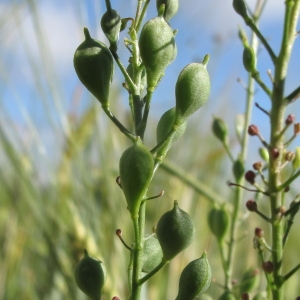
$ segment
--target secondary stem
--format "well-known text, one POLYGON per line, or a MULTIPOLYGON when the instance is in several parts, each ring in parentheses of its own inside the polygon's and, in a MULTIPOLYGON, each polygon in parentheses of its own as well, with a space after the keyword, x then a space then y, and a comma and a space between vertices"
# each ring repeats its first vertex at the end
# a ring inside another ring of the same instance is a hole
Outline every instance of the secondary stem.
MULTIPOLYGON (((296 28, 299 12, 299 0, 295 1, 291 0, 286 2, 285 18, 283 35, 280 53, 276 62, 272 98, 272 107, 270 115, 271 126, 270 139, 271 148, 275 148, 278 149, 280 154, 278 158, 270 156, 269 173, 269 190, 275 190, 281 185, 281 173, 279 172, 282 162, 282 157, 284 150, 284 137, 280 134, 284 127, 285 112, 286 104, 284 100, 284 88, 288 65, 296 32, 296 28)), ((273 276, 274 278, 274 287, 272 290, 273 300, 283 300, 283 287, 282 264, 283 251, 284 223, 280 211, 283 204, 283 196, 284 190, 270 196, 270 201, 272 225, 272 249, 273 247, 272 257, 274 268, 273 276)))

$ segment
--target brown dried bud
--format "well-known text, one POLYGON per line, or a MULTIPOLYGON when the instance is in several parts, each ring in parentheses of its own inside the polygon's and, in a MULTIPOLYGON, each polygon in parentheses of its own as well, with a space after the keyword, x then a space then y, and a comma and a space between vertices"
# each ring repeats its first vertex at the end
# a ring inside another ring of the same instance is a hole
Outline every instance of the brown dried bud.
POLYGON ((120 298, 116 296, 115 296, 111 299, 114 300, 120 300, 120 298))
POLYGON ((270 261, 267 261, 262 263, 262 267, 265 272, 269 274, 273 272, 274 268, 274 264, 270 261))
POLYGON ((272 148, 271 150, 270 148, 270 153, 273 158, 276 159, 278 158, 280 153, 279 154, 279 150, 276 148, 272 148))
POLYGON ((294 135, 299 135, 300 131, 300 123, 296 123, 295 125, 294 123, 294 135))
POLYGON ((248 200, 246 203, 246 206, 248 210, 252 212, 256 212, 257 210, 257 205, 256 201, 252 200, 248 200))
POLYGON ((244 293, 241 295, 241 299, 244 300, 249 300, 250 298, 249 299, 249 294, 248 293, 244 293))
POLYGON ((245 173, 245 177, 246 181, 250 183, 250 184, 254 184, 255 182, 255 178, 256 174, 252 171, 250 170, 245 173))
POLYGON ((257 171, 261 170, 263 166, 263 163, 259 161, 259 162, 254 163, 253 165, 253 169, 257 171))
POLYGON ((289 114, 285 121, 286 126, 287 125, 291 125, 294 121, 295 119, 295 115, 291 114, 289 114))
POLYGON ((294 152, 290 151, 288 151, 285 155, 285 160, 289 162, 293 161, 295 157, 296 156, 294 152))
POLYGON ((264 236, 264 232, 261 228, 257 227, 254 232, 256 237, 258 238, 262 238, 264 236))
POLYGON ((120 237, 121 235, 122 237, 122 233, 121 229, 117 229, 116 231, 116 235, 120 237))
POLYGON ((257 126, 255 125, 250 125, 248 128, 248 134, 251 136, 255 136, 259 134, 259 130, 257 126))

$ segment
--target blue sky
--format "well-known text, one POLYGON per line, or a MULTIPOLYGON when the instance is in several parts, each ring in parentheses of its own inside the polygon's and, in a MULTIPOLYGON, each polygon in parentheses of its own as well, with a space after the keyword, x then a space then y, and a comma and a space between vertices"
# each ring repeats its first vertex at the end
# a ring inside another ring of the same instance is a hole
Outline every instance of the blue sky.
MULTIPOLYGON (((0 30, 1 44, 0 81, 2 121, 9 118, 26 133, 26 129, 42 127, 46 124, 58 129, 68 130, 68 123, 64 116, 67 112, 79 112, 90 104, 92 100, 77 78, 73 66, 73 55, 76 48, 83 40, 83 26, 88 27, 93 37, 106 42, 99 25, 100 18, 104 11, 104 1, 57 0, 29 1, 16 1, 1 0, 0 5, 0 19, 2 20, 0 30), (82 95, 79 101, 74 95, 82 95), (39 33, 39 43, 37 43, 37 33, 39 33)), ((188 63, 202 59, 205 54, 209 53, 211 57, 208 69, 211 75, 212 87, 210 100, 204 109, 210 114, 221 115, 229 123, 233 123, 234 116, 244 110, 245 91, 236 79, 248 80, 242 65, 242 47, 237 35, 237 27, 242 26, 249 33, 240 16, 235 13, 230 2, 217 0, 205 1, 180 0, 180 11, 170 22, 172 27, 179 30, 176 38, 178 53, 176 61, 167 69, 166 74, 153 98, 152 110, 155 115, 159 115, 174 104, 174 86, 180 70, 188 63)), ((280 45, 284 7, 284 0, 272 0, 267 3, 260 25, 261 30, 277 52, 280 45)), ((300 61, 296 54, 300 51, 299 41, 296 40, 287 86, 288 93, 299 85, 298 71, 300 67, 300 61)), ((264 47, 259 46, 258 69, 266 83, 271 84, 265 72, 273 68, 264 47)), ((112 6, 124 17, 133 16, 136 1, 112 0, 112 6)), ((253 122, 267 128, 268 121, 261 112, 254 110, 253 122)), ((269 100, 258 87, 256 100, 265 108, 269 108, 269 100)), ((128 54, 121 42, 126 34, 122 33, 120 40, 120 55, 126 65, 128 54)), ((147 18, 156 17, 155 1, 151 0, 147 18)), ((120 73, 116 72, 116 84, 121 81, 120 73)), ((248 5, 253 9, 255 1, 251 0, 248 5)), ((299 105, 295 104, 293 111, 298 110, 299 105)))

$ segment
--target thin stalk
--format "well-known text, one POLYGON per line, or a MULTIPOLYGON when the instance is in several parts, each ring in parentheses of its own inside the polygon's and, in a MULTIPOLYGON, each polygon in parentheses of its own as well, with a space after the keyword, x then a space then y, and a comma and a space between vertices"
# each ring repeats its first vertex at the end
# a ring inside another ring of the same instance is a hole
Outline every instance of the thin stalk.
POLYGON ((132 277, 132 281, 131 285, 132 287, 130 300, 139 300, 140 298, 141 291, 142 285, 139 284, 139 280, 141 276, 142 265, 143 243, 143 236, 144 228, 139 226, 140 220, 139 222, 140 216, 140 214, 138 218, 132 218, 133 223, 135 240, 133 250, 133 264, 132 277))
POLYGON ((136 139, 136 136, 123 126, 123 124, 113 115, 108 106, 102 106, 103 109, 106 114, 111 120, 119 129, 122 133, 126 135, 127 137, 133 141, 137 140, 136 139))
MULTIPOLYGON (((228 247, 227 267, 224 271, 225 279, 225 287, 231 291, 232 285, 233 258, 235 255, 235 242, 237 231, 238 215, 240 210, 240 206, 243 196, 243 190, 237 187, 235 190, 233 208, 231 225, 230 230, 230 235, 228 247)), ((245 118, 244 133, 242 138, 241 147, 240 158, 243 163, 246 159, 248 149, 249 137, 247 133, 247 129, 249 125, 251 120, 253 103, 254 95, 254 86, 255 82, 250 73, 248 79, 248 84, 245 114, 245 118)), ((255 53, 257 53, 258 41, 256 35, 252 33, 251 40, 251 45, 255 53)), ((245 179, 242 177, 237 184, 244 185, 245 179)), ((256 15, 260 14, 261 12, 257 10, 256 15)))

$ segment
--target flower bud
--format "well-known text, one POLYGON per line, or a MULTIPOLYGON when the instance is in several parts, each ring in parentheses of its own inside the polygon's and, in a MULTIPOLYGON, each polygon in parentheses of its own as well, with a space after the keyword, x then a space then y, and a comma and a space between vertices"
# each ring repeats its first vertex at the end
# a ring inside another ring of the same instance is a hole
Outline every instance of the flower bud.
POLYGON ((263 163, 261 162, 257 162, 253 164, 253 169, 257 171, 261 170, 263 166, 263 163))
POLYGON ((252 200, 248 200, 246 203, 246 206, 248 210, 252 212, 256 212, 257 210, 257 205, 256 201, 252 200))
POLYGON ((247 9, 246 4, 244 0, 233 0, 233 6, 236 12, 244 18, 248 18, 247 9))
POLYGON ((292 124, 293 123, 295 119, 295 115, 291 114, 289 114, 285 121, 285 123, 287 126, 292 124))
POLYGON ((119 34, 121 26, 121 18, 117 11, 116 11, 112 9, 108 9, 104 14, 101 19, 100 25, 110 44, 110 49, 112 52, 116 52, 119 38, 119 34))
POLYGON ((257 227, 257 229, 256 227, 254 233, 257 238, 262 238, 264 236, 264 232, 261 228, 257 227))
POLYGON ((257 126, 252 124, 253 125, 249 125, 248 130, 248 134, 251 136, 255 136, 259 134, 259 130, 257 126))
POLYGON ((262 267, 265 272, 269 274, 273 272, 274 268, 274 264, 270 261, 267 261, 262 263, 262 267))
POLYGON ((253 171, 250 170, 245 173, 245 177, 246 181, 253 185, 255 183, 255 179, 256 175, 253 171))

